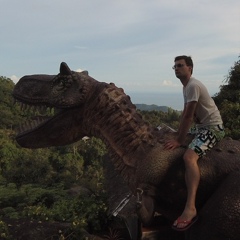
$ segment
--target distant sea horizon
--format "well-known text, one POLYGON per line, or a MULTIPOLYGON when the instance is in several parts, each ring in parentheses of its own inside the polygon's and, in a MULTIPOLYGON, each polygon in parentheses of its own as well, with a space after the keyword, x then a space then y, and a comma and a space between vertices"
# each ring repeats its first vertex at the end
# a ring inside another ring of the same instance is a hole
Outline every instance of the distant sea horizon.
POLYGON ((153 104, 159 106, 166 106, 171 108, 175 110, 183 110, 183 104, 184 106, 182 93, 164 93, 144 92, 146 93, 140 92, 129 92, 125 94, 127 94, 129 95, 133 104, 144 104, 151 105, 153 104))

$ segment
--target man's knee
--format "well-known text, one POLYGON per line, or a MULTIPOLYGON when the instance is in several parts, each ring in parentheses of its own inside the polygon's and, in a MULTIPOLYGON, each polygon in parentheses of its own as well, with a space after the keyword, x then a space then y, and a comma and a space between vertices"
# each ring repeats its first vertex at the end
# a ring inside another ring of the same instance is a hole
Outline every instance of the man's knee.
POLYGON ((193 165, 191 164, 196 164, 199 158, 198 154, 193 150, 191 149, 187 149, 183 156, 183 159, 186 166, 193 165))

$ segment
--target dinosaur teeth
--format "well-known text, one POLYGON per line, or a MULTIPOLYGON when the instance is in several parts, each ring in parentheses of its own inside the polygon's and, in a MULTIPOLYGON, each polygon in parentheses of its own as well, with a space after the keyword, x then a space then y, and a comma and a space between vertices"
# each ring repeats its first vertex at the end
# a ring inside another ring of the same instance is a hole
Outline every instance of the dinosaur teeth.
POLYGON ((50 118, 43 116, 38 116, 36 117, 35 117, 20 125, 18 129, 17 130, 18 133, 23 133, 27 131, 30 131, 38 127, 39 126, 48 119, 50 118))
POLYGON ((19 104, 20 110, 24 113, 21 115, 31 118, 24 123, 19 126, 17 130, 18 134, 22 134, 28 131, 31 131, 36 128, 48 119, 56 113, 60 111, 59 109, 56 109, 52 107, 48 107, 44 105, 28 104, 21 102, 16 100, 15 102, 18 106, 19 104))
POLYGON ((28 112, 32 111, 34 114, 39 113, 43 114, 44 113, 48 111, 49 108, 49 110, 50 113, 54 113, 53 108, 51 107, 48 108, 48 107, 44 105, 27 104, 22 102, 16 101, 15 102, 20 105, 20 110, 23 112, 28 112))
POLYGON ((37 128, 40 125, 48 119, 49 119, 49 116, 52 116, 58 113, 60 110, 53 107, 48 107, 45 105, 37 105, 41 103, 38 103, 28 104, 15 99, 13 100, 15 100, 14 104, 18 105, 21 111, 23 116, 29 117, 29 120, 28 120, 24 123, 18 127, 17 132, 19 133, 23 133, 27 131, 30 131, 37 128))
POLYGON ((39 112, 40 107, 35 105, 36 106, 32 106, 31 109, 34 113, 39 112))
POLYGON ((21 111, 25 111, 28 105, 21 102, 20 105, 20 107, 21 111))

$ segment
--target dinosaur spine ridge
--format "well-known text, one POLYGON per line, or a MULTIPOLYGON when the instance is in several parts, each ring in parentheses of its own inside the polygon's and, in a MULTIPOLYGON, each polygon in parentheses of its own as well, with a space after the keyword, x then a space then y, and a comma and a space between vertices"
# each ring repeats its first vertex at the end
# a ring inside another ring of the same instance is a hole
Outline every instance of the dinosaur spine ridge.
POLYGON ((84 124, 88 125, 85 128, 90 130, 91 134, 101 138, 110 150, 110 154, 114 162, 116 169, 119 170, 127 182, 133 181, 132 176, 134 176, 133 172, 135 171, 136 161, 133 154, 137 151, 145 151, 146 148, 153 147, 156 143, 156 138, 153 138, 154 131, 147 123, 143 121, 142 117, 136 110, 136 106, 132 104, 129 96, 127 96, 121 88, 117 88, 114 84, 109 84, 104 87, 98 95, 99 97, 94 102, 90 102, 92 107, 88 106, 85 119, 88 119, 89 122, 84 124))

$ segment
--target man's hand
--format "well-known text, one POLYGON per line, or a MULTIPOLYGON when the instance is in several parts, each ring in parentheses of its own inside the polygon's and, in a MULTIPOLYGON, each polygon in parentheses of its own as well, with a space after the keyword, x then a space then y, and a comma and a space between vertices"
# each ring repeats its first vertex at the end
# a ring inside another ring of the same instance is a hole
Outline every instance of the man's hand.
POLYGON ((181 144, 176 140, 173 139, 168 141, 164 144, 164 149, 170 150, 171 149, 172 150, 181 146, 181 144))

